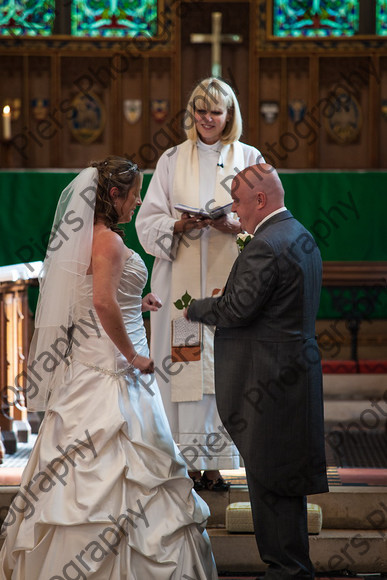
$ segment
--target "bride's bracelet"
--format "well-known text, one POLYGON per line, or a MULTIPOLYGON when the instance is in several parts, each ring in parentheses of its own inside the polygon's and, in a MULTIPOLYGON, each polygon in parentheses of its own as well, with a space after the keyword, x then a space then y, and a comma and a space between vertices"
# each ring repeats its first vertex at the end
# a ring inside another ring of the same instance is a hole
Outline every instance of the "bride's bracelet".
POLYGON ((132 366, 133 366, 133 363, 138 355, 138 353, 136 353, 132 360, 129 364, 132 366))

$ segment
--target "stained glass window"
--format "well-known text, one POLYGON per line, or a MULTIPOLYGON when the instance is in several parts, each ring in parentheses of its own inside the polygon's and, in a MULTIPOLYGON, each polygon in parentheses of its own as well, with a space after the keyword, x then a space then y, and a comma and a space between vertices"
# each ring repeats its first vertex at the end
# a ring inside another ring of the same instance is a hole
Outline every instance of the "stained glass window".
POLYGON ((0 36, 46 36, 52 34, 55 15, 55 0, 3 0, 0 5, 0 36))
POLYGON ((73 0, 72 9, 72 32, 73 36, 92 37, 100 36, 105 37, 125 37, 154 36, 157 32, 157 0, 112 0, 108 1, 104 0, 73 0))
POLYGON ((359 28, 359 0, 273 0, 273 20, 274 24, 273 28, 274 36, 285 37, 319 37, 350 36, 356 34, 359 28))
POLYGON ((376 0, 376 34, 380 35, 387 36, 387 0, 376 0))

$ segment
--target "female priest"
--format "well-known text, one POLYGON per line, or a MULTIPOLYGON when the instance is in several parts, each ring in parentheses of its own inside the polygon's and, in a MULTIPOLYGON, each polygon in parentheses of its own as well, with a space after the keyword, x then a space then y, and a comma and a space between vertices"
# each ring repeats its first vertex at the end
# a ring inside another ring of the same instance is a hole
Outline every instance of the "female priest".
POLYGON ((174 438, 186 462, 196 490, 226 491, 228 486, 221 476, 219 469, 234 469, 239 467, 239 455, 218 415, 214 392, 213 347, 213 329, 184 321, 182 311, 194 299, 214 295, 222 290, 238 251, 236 237, 241 231, 240 223, 226 210, 231 208, 231 182, 236 173, 247 167, 265 161, 258 150, 239 141, 242 130, 242 121, 238 101, 232 88, 224 81, 214 78, 207 78, 197 84, 188 100, 184 122, 187 141, 164 152, 158 163, 136 221, 138 237, 145 250, 155 257, 151 282, 152 290, 159 295, 163 303, 162 313, 151 313, 151 350, 163 400, 174 438), (211 211, 221 207, 225 213, 215 220, 211 211))

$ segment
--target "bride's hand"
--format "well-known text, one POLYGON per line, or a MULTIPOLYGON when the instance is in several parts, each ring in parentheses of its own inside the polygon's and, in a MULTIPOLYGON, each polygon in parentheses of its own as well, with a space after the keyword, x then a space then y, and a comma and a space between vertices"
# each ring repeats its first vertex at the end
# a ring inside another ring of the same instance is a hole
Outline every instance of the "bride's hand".
POLYGON ((145 357, 137 354, 135 358, 131 364, 136 368, 140 370, 142 374, 150 374, 154 372, 154 363, 153 359, 149 357, 145 357))
POLYGON ((163 306, 160 298, 154 293, 148 293, 142 300, 142 311, 156 311, 163 306))

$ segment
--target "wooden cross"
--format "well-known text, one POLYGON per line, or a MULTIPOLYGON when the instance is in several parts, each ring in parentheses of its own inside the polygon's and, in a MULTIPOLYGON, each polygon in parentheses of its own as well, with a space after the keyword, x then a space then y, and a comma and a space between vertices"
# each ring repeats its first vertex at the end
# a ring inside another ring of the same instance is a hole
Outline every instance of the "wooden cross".
POLYGON ((242 35, 234 34, 221 34, 222 24, 222 12, 214 12, 212 15, 212 32, 209 34, 195 33, 190 35, 190 39, 192 43, 211 43, 212 47, 212 76, 219 77, 222 75, 221 55, 221 43, 241 43, 243 39, 242 35))

